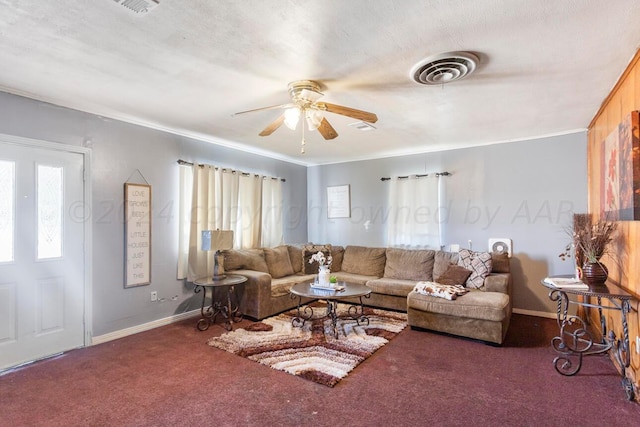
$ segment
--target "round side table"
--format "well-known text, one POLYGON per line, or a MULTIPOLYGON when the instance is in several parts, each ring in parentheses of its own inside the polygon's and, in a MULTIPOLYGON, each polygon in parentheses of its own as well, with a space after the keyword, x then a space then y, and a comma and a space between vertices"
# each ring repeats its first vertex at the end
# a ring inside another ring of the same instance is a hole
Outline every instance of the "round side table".
POLYGON ((219 313, 225 318, 224 327, 228 330, 232 330, 232 324, 242 320, 242 315, 239 311, 239 302, 235 289, 235 285, 241 284, 247 281, 246 277, 238 275, 226 275, 224 279, 214 280, 210 277, 201 278, 194 281, 194 293, 203 293, 201 309, 201 317, 196 326, 198 330, 203 331, 207 330, 214 321, 219 313), (218 287, 222 288, 226 287, 227 295, 226 301, 222 301, 216 300, 215 291, 218 287), (207 293, 211 293, 210 305, 206 306, 207 293))

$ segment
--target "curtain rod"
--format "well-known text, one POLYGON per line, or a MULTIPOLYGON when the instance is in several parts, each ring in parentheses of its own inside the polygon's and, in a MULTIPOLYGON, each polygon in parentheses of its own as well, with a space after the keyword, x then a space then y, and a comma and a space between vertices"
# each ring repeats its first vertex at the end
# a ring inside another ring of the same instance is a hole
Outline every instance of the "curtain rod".
MULTIPOLYGON (((434 173, 436 177, 445 176, 449 176, 452 174, 450 173, 445 171, 445 172, 434 173)), ((419 174, 415 175, 411 175, 418 178, 425 177, 429 176, 429 174, 419 174)), ((392 179, 393 178, 387 177, 383 177, 382 176, 381 181, 387 181, 392 179)), ((407 179, 410 177, 408 176, 399 176, 396 178, 401 179, 407 179)))
MULTIPOLYGON (((180 165, 186 165, 193 166, 194 163, 180 159, 176 162, 180 165)), ((252 173, 243 172, 239 172, 244 176, 250 176, 251 174, 252 173)), ((237 171, 229 169, 224 169, 223 167, 222 172, 229 170, 233 173, 237 173, 237 171)), ((280 177, 281 182, 286 182, 286 179, 280 177)), ((199 167, 204 167, 205 165, 200 163, 199 167)), ((278 178, 276 177, 271 177, 271 179, 277 180, 278 178)), ((261 175, 255 174, 256 177, 259 177, 261 175)), ((215 167, 215 171, 216 170, 220 169, 217 167, 215 167)), ((264 178, 267 179, 266 175, 264 178)))

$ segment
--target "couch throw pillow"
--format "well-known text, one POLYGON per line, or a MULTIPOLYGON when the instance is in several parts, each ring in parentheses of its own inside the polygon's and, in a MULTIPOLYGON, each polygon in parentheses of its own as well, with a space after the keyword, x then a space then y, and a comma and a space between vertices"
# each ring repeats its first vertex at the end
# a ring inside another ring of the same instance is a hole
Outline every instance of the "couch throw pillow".
POLYGON ((440 284, 447 285, 455 285, 464 286, 467 280, 472 273, 472 271, 461 266, 451 264, 448 268, 439 278, 436 282, 440 284))
POLYGON ((466 282, 466 287, 480 289, 484 284, 484 280, 491 271, 492 267, 492 258, 490 252, 476 252, 466 249, 460 249, 459 254, 458 265, 470 270, 472 272, 466 282))
POLYGON ((448 269, 451 264, 455 264, 457 265, 459 257, 458 252, 436 251, 434 259, 433 276, 433 280, 437 282, 440 276, 448 269))
POLYGON ((458 296, 463 295, 469 291, 462 286, 458 285, 444 285, 428 281, 419 281, 414 288, 414 291, 421 294, 442 298, 449 300, 455 300, 458 296))
POLYGON ((269 271, 269 274, 274 278, 281 278, 287 276, 293 275, 294 271, 290 260, 288 247, 284 245, 273 248, 265 248, 264 251, 265 257, 269 271))
POLYGON ((318 263, 314 261, 310 263, 310 258, 318 252, 322 252, 327 260, 330 255, 331 255, 332 247, 329 243, 325 245, 304 245, 302 252, 302 272, 305 274, 317 274, 319 269, 318 263))

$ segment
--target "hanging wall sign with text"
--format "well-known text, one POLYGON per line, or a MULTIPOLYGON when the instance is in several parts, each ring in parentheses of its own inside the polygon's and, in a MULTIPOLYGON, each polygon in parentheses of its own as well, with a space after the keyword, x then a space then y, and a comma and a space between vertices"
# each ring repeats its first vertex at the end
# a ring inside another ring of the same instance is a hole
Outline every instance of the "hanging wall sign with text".
POLYGON ((351 216, 350 201, 350 185, 341 185, 339 186, 331 186, 327 187, 327 210, 328 218, 348 218, 351 216))
POLYGON ((151 185, 125 183, 124 191, 125 229, 125 287, 130 287, 150 284, 151 280, 151 185))

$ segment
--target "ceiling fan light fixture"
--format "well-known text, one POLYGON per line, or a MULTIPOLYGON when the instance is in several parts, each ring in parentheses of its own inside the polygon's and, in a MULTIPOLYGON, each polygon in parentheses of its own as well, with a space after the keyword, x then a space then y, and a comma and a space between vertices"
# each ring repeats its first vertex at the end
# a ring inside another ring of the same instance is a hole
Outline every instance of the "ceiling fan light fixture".
POLYGON ((299 107, 293 107, 285 110, 284 115, 284 123, 289 129, 294 130, 296 129, 301 113, 299 107))
POLYGON ((305 109, 305 117, 307 122, 308 130, 312 131, 316 130, 320 125, 322 121, 323 117, 322 113, 317 110, 305 109))

